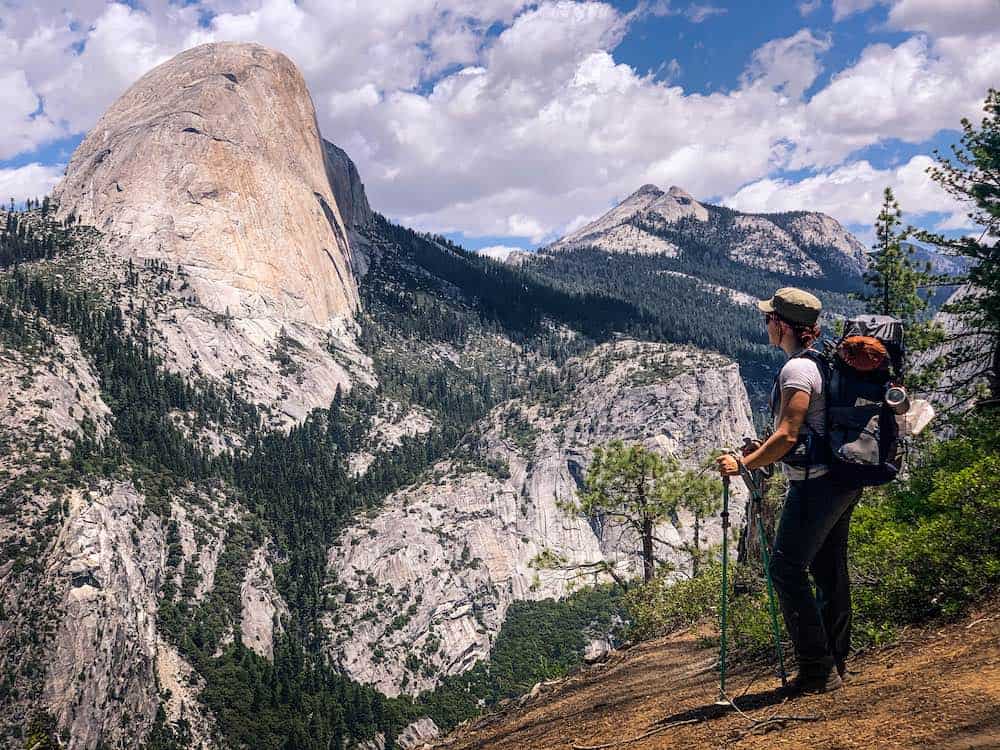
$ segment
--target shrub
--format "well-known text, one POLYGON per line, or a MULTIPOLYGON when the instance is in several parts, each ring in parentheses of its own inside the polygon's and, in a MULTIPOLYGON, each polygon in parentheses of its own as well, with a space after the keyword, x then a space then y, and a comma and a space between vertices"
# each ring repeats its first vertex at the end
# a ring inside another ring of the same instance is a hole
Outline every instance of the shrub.
MULTIPOLYGON (((647 584, 631 589, 624 599, 631 624, 629 637, 643 640, 694 627, 712 619, 717 626, 703 638, 705 645, 716 645, 719 638, 718 627, 721 593, 721 562, 715 561, 706 566, 698 577, 672 582, 668 575, 659 575, 647 584)), ((728 624, 727 637, 730 647, 749 656, 769 654, 774 645, 765 584, 748 565, 734 565, 730 567, 728 586, 727 616, 728 624)))
POLYGON ((890 626, 939 616, 952 617, 962 614, 973 604, 1000 589, 1000 456, 997 452, 1000 419, 976 416, 965 420, 955 438, 928 447, 906 482, 870 494, 856 511, 851 537, 856 608, 861 628, 871 640, 880 640, 890 626))

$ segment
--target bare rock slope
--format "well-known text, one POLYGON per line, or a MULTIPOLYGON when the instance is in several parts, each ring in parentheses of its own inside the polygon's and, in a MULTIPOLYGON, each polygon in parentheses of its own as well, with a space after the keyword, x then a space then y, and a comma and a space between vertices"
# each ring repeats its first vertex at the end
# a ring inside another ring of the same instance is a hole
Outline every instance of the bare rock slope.
POLYGON ((288 57, 257 44, 218 43, 194 47, 153 69, 129 88, 107 111, 77 149, 55 194, 60 218, 73 217, 100 230, 100 240, 85 271, 92 283, 103 285, 125 305, 120 285, 131 286, 130 296, 152 316, 154 344, 169 369, 234 384, 243 397, 271 409, 276 424, 300 421, 311 409, 328 405, 338 386, 346 390, 357 381, 373 383, 368 360, 355 345, 358 298, 350 230, 371 215, 362 183, 346 154, 320 138, 312 101, 301 74, 288 57))
POLYGON ((240 317, 278 316, 324 326, 334 317, 350 316, 357 304, 357 292, 349 261, 350 249, 331 186, 313 105, 301 74, 287 57, 257 44, 218 43, 199 46, 183 52, 140 78, 101 118, 71 158, 66 177, 55 192, 61 216, 73 215, 121 241, 116 246, 138 258, 157 258, 186 268, 198 299, 211 310, 240 317))
POLYGON ((715 246, 729 259, 748 266, 806 278, 820 278, 835 274, 860 275, 867 267, 866 248, 834 219, 822 213, 800 211, 783 214, 749 214, 700 203, 682 188, 673 185, 666 191, 648 183, 600 217, 542 249, 547 253, 592 249, 613 253, 631 253, 674 258, 683 257, 683 246, 689 239, 715 246))
MULTIPOLYGON (((389 497, 379 514, 350 526, 330 552, 329 567, 339 602, 328 624, 335 638, 330 648, 336 660, 353 677, 388 694, 415 693, 433 686, 443 675, 460 673, 487 655, 513 600, 560 597, 578 584, 597 582, 597 576, 579 577, 580 571, 538 566, 535 559, 547 551, 569 564, 583 566, 608 560, 626 577, 641 571, 636 542, 616 524, 569 514, 560 505, 574 496, 597 446, 617 437, 692 461, 703 458, 713 447, 736 444, 753 431, 748 400, 737 366, 719 355, 660 344, 620 340, 567 363, 563 375, 576 381, 572 396, 557 404, 517 399, 498 406, 478 426, 469 459, 439 462, 426 481, 389 497)), ((687 562, 675 548, 692 537, 691 519, 682 513, 675 523, 664 524, 656 533, 666 544, 657 544, 658 557, 684 567, 687 562)), ((721 539, 717 521, 704 528, 703 544, 721 539)))

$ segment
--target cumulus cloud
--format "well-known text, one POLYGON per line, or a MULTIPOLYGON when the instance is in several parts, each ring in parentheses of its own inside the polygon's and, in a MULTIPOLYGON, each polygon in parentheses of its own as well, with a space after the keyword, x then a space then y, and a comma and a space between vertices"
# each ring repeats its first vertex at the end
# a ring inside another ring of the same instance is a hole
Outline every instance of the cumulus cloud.
POLYGON ((912 31, 919 31, 938 36, 967 35, 976 35, 1000 32, 1000 3, 995 0, 949 0, 945 3, 938 0, 897 0, 889 10, 888 25, 893 28, 912 31))
MULTIPOLYGON (((93 0, 62 0, 57 13, 24 3, 7 8, 0 34, 0 80, 6 106, 0 113, 0 160, 57 137, 90 129, 105 108, 145 71, 188 46, 212 40, 257 41, 285 52, 300 66, 313 95, 323 135, 348 150, 361 171, 374 208, 421 229, 514 237, 541 243, 599 214, 644 183, 683 186, 699 197, 761 195, 764 190, 790 195, 784 182, 767 178, 782 169, 821 170, 816 179, 845 176, 859 164, 853 152, 891 137, 918 143, 965 116, 977 116, 987 86, 1000 80, 1000 32, 976 0, 956 0, 975 21, 945 21, 929 0, 900 0, 887 6, 887 24, 917 33, 895 45, 872 45, 821 90, 812 94, 832 38, 809 28, 756 49, 735 88, 708 94, 688 93, 679 86, 676 63, 647 76, 615 59, 615 49, 638 18, 650 13, 704 20, 712 15, 710 3, 642 2, 630 13, 598 0, 402 0, 375 4, 352 0, 208 0, 182 4, 172 0, 147 0, 139 7, 93 0)), ((874 6, 875 0, 834 0, 838 18, 874 6)), ((804 201, 823 197, 804 188, 797 195, 804 201)))
POLYGON ((830 34, 815 35, 809 29, 803 29, 790 37, 772 40, 753 52, 750 64, 744 76, 744 84, 761 85, 773 88, 792 98, 799 98, 816 79, 822 69, 818 56, 830 49, 832 43, 830 34))
POLYGON ((928 155, 917 155, 896 169, 876 169, 866 160, 856 161, 796 182, 768 177, 749 184, 723 200, 723 204, 742 211, 769 212, 800 210, 806 207, 829 214, 844 224, 857 225, 873 224, 882 202, 884 188, 891 186, 907 220, 929 214, 943 213, 949 215, 940 228, 963 228, 969 226, 965 207, 949 195, 929 177, 926 171, 934 162, 928 155))
POLYGON ((64 169, 64 165, 44 165, 37 163, 32 163, 21 167, 6 169, 0 169, 0 202, 6 203, 9 198, 13 198, 17 204, 28 198, 40 197, 49 193, 62 176, 64 169))
POLYGON ((1000 34, 961 39, 951 38, 936 41, 924 36, 914 36, 894 47, 887 44, 875 44, 866 48, 857 63, 835 75, 830 84, 813 96, 803 109, 805 134, 792 161, 793 168, 835 164, 856 150, 888 138, 897 138, 916 143, 928 139, 941 129, 956 128, 959 117, 978 115, 988 87, 1000 80, 1000 34))
POLYGON ((801 16, 805 17, 810 15, 821 7, 822 3, 822 0, 800 0, 796 6, 801 16))
POLYGON ((4 93, 4 106, 0 108, 0 159, 8 158, 23 151, 32 149, 36 144, 54 137, 59 131, 48 117, 38 111, 40 107, 40 99, 30 86, 23 70, 12 70, 0 74, 0 88, 4 93))
POLYGON ((834 20, 839 21, 857 13, 879 6, 888 7, 886 26, 892 29, 923 32, 937 36, 964 35, 974 35, 997 32, 1000 28, 1000 3, 994 0, 883 0, 833 0, 834 20))

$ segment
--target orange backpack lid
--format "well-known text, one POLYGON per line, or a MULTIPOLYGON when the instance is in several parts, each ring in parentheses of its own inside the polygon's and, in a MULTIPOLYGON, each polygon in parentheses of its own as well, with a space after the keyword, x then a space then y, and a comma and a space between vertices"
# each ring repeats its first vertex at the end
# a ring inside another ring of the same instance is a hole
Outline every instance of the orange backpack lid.
POLYGON ((887 366, 889 357, 886 347, 876 338, 869 336, 848 336, 841 341, 837 348, 838 355, 847 365, 860 372, 871 372, 887 366))

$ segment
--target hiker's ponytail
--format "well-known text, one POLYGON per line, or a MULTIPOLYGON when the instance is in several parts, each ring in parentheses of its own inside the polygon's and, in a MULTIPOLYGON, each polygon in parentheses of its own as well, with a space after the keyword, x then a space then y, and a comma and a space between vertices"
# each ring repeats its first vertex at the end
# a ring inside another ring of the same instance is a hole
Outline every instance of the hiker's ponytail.
POLYGON ((821 332, 818 324, 813 324, 809 325, 805 324, 789 323, 790 326, 800 346, 805 349, 809 348, 820 338, 821 332))

